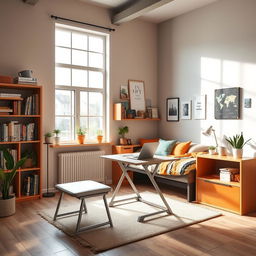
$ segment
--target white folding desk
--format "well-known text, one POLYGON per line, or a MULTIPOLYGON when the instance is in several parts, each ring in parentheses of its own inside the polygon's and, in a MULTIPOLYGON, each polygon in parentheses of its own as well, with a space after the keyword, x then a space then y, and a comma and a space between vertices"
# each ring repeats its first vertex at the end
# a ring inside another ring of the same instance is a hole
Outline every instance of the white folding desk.
POLYGON ((155 157, 151 159, 141 160, 133 159, 127 157, 134 154, 117 154, 113 155, 105 155, 101 157, 114 161, 117 161, 123 173, 122 174, 115 189, 111 200, 109 204, 110 207, 114 207, 114 204, 117 203, 129 200, 134 199, 140 202, 142 202, 160 209, 162 210, 144 215, 138 217, 138 222, 144 222, 144 218, 152 216, 162 213, 172 214, 171 208, 164 197, 154 178, 157 172, 159 166, 162 162, 175 160, 179 160, 181 158, 159 157, 155 157), (133 182, 126 171, 130 171, 147 174, 156 191, 160 197, 162 201, 165 206, 163 206, 147 201, 142 198, 133 182), (114 200, 118 192, 125 177, 126 177, 128 181, 136 195, 136 197, 129 198, 118 200, 114 200), (149 165, 154 165, 153 170, 149 170, 149 165), (140 169, 135 167, 141 165, 140 166, 144 167, 140 169))

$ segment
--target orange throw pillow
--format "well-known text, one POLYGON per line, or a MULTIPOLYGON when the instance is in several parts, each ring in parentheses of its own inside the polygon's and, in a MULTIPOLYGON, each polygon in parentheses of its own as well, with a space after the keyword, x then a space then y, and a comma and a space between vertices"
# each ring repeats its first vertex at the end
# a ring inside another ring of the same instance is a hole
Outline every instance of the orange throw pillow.
POLYGON ((139 143, 142 147, 144 143, 158 142, 160 140, 158 139, 139 139, 139 143))
POLYGON ((189 142, 185 142, 177 143, 172 152, 172 156, 173 155, 177 156, 186 154, 188 152, 191 142, 192 141, 187 141, 189 142))

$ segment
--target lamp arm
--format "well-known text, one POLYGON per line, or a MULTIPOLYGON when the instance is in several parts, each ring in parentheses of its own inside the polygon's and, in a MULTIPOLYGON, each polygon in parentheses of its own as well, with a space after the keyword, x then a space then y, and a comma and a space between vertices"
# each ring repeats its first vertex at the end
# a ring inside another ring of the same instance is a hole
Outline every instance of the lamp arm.
POLYGON ((216 147, 218 147, 217 136, 216 138, 215 130, 212 129, 214 136, 216 144, 216 147))

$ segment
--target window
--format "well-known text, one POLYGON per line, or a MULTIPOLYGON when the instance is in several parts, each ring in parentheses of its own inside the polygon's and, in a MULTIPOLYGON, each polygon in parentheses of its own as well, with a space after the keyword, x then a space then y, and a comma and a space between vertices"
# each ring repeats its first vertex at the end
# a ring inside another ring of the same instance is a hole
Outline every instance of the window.
POLYGON ((55 128, 61 130, 61 141, 71 141, 75 139, 76 130, 80 127, 87 129, 86 139, 91 140, 96 140, 97 132, 99 129, 103 130, 103 135, 107 135, 106 127, 107 119, 107 88, 106 84, 107 50, 107 45, 108 35, 61 25, 56 25, 55 34, 55 128))

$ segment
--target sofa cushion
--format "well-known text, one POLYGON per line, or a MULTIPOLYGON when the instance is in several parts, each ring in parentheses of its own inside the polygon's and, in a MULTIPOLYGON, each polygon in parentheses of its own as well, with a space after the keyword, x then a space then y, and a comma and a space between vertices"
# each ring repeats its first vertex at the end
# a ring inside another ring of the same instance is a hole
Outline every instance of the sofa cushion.
POLYGON ((194 144, 192 145, 191 145, 188 151, 188 153, 199 152, 204 152, 208 151, 208 146, 200 144, 194 144))
POLYGON ((163 140, 161 139, 160 138, 158 147, 155 153, 155 155, 165 156, 169 155, 172 151, 177 141, 175 140, 163 140))
POLYGON ((177 143, 173 149, 172 154, 173 155, 178 156, 186 154, 188 152, 191 142, 192 141, 186 141, 188 142, 183 142, 177 143))

